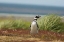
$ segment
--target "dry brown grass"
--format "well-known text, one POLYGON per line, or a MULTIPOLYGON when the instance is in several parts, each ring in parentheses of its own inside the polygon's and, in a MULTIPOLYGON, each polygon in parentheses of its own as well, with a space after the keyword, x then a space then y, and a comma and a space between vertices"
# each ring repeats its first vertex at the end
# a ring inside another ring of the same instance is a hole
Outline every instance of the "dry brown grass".
POLYGON ((59 40, 49 41, 44 41, 38 38, 33 38, 35 37, 28 38, 17 36, 0 36, 0 42, 64 42, 59 40))
POLYGON ((64 34, 60 34, 48 31, 39 31, 39 33, 38 34, 34 36, 30 35, 30 30, 0 30, 0 42, 60 42, 64 41, 64 35, 63 37, 64 34))

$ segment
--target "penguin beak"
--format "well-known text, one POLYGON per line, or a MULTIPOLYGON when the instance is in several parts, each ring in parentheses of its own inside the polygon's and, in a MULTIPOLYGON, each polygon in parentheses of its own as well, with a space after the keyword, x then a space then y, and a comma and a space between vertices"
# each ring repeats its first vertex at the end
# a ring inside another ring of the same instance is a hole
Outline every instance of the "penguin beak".
POLYGON ((41 17, 40 15, 39 18, 41 17))

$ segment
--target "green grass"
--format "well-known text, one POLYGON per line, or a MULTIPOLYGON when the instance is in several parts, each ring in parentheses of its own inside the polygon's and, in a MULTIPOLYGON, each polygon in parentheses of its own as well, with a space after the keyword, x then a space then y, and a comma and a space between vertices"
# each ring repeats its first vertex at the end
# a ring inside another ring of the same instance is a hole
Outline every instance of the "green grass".
MULTIPOLYGON (((39 26, 39 29, 42 30, 52 31, 57 32, 64 32, 64 23, 60 21, 62 20, 61 19, 60 16, 52 14, 51 15, 47 15, 43 17, 42 17, 37 21, 39 26)), ((0 19, 0 29, 14 29, 12 30, 19 29, 30 29, 30 24, 31 22, 23 20, 24 19, 15 19, 12 17, 7 18, 9 19, 0 19)))
POLYGON ((57 32, 64 32, 64 23, 60 21, 62 20, 61 19, 60 16, 52 14, 51 15, 47 15, 43 17, 41 17, 38 21, 39 29, 42 30, 52 31, 57 32))
POLYGON ((1 19, 0 23, 0 29, 29 29, 30 22, 21 20, 22 19, 19 19, 15 20, 6 20, 2 21, 1 19))

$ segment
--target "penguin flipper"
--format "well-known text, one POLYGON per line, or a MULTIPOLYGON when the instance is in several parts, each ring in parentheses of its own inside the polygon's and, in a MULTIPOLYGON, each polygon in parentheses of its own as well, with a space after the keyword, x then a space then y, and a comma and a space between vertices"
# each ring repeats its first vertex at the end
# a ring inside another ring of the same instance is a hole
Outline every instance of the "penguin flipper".
POLYGON ((38 22, 36 22, 38 29, 39 27, 37 23, 38 22))
POLYGON ((38 23, 37 26, 39 29, 38 23))

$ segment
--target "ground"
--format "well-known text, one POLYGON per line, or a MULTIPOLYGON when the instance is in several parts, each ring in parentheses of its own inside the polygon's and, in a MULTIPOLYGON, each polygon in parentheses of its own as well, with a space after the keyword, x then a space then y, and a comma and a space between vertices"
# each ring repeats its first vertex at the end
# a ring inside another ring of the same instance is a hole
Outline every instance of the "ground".
POLYGON ((39 33, 36 35, 35 36, 30 34, 30 30, 26 30, 20 29, 18 30, 0 30, 0 42, 43 42, 48 41, 57 42, 58 41, 59 42, 64 41, 64 33, 58 33, 47 31, 39 30, 39 33))

